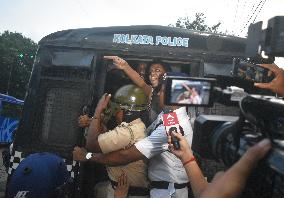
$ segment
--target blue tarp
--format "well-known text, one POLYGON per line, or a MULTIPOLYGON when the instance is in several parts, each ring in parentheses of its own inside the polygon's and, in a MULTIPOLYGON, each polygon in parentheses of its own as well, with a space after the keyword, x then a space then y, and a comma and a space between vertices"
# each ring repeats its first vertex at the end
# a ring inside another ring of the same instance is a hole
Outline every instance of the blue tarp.
MULTIPOLYGON (((17 119, 6 117, 0 116, 0 143, 8 143, 12 142, 12 134, 16 128, 17 128, 19 123, 19 119, 17 119)), ((2 109, 2 102, 6 102, 12 104, 19 105, 23 105, 24 103, 24 101, 8 95, 2 94, 0 94, 0 112, 2 109)))
POLYGON ((24 103, 24 101, 16 98, 15 97, 3 94, 0 94, 0 101, 7 102, 12 104, 23 105, 24 103))
POLYGON ((11 143, 12 141, 12 134, 18 126, 19 122, 19 120, 18 119, 14 119, 1 116, 0 117, 0 143, 11 143))

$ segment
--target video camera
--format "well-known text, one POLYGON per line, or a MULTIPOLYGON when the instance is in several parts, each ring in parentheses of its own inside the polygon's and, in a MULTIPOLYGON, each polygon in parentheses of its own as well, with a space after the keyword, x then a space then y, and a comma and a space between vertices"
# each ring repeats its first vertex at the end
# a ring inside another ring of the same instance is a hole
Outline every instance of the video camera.
POLYGON ((233 88, 228 88, 224 90, 213 86, 217 80, 206 78, 173 77, 169 76, 166 79, 166 92, 165 103, 168 105, 191 106, 212 106, 213 102, 218 102, 230 106, 235 106, 239 105, 240 112, 240 116, 206 115, 201 115, 195 118, 192 148, 194 152, 204 158, 210 159, 221 160, 228 166, 233 164, 245 150, 263 138, 270 138, 273 144, 273 150, 269 160, 271 162, 270 167, 284 175, 284 101, 273 96, 255 95, 248 94, 241 89, 233 88))
MULTIPOLYGON (((280 175, 284 175, 284 101, 274 96, 248 94, 243 89, 232 87, 224 89, 216 86, 222 84, 222 79, 206 78, 176 77, 166 76, 166 87, 165 102, 167 105, 196 106, 211 107, 214 101, 229 106, 239 106, 239 116, 209 115, 200 115, 195 119, 193 136, 192 149, 195 154, 203 158, 221 161, 228 167, 235 163, 243 154, 246 150, 264 138, 269 138, 272 143, 272 149, 266 160, 265 164, 280 175)), ((253 82, 269 82, 274 78, 268 75, 268 71, 254 64, 273 61, 275 56, 284 57, 284 16, 270 19, 266 30, 261 29, 262 22, 252 24, 249 28, 246 52, 248 59, 244 60, 234 59, 234 69, 231 78, 235 79, 239 79, 243 78, 253 84, 253 82), (260 56, 263 51, 269 57, 265 59, 260 56), (244 76, 241 70, 244 71, 244 76)))

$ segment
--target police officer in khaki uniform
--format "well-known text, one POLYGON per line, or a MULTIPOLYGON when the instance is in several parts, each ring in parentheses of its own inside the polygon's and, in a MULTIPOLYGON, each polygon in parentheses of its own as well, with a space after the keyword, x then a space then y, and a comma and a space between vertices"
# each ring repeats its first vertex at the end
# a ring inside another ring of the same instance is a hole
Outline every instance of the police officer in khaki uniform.
MULTIPOLYGON (((96 148, 96 152, 100 152, 104 154, 114 151, 130 147, 138 141, 146 137, 145 129, 146 129, 145 125, 141 119, 147 118, 147 99, 142 89, 134 85, 125 85, 117 91, 112 102, 110 102, 111 96, 105 93, 97 105, 94 116, 91 120, 86 138, 86 146, 91 145, 96 148), (119 125, 112 130, 107 130, 105 126, 109 112, 116 115, 116 121, 119 125)), ((147 171, 147 167, 144 160, 140 160, 123 166, 107 166, 107 170, 110 181, 109 185, 107 187, 107 195, 100 195, 100 197, 114 197, 114 190, 117 185, 118 179, 122 174, 126 174, 129 185, 130 185, 128 195, 130 197, 148 197, 149 192, 148 188, 147 171)), ((87 150, 83 148, 75 147, 73 153, 74 160, 83 161, 92 161, 92 153, 87 152, 87 150)))

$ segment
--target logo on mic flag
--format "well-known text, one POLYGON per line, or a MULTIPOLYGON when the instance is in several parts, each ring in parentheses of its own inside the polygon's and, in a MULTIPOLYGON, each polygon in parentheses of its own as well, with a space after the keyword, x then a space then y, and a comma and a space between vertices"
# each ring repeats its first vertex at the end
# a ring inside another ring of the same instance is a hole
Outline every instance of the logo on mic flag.
POLYGON ((163 117, 163 122, 165 126, 170 126, 174 125, 179 124, 177 116, 178 115, 174 112, 170 112, 172 113, 164 114, 163 117))
POLYGON ((163 117, 163 123, 165 127, 167 134, 171 134, 172 131, 179 132, 180 132, 179 121, 178 122, 177 114, 175 112, 171 112, 171 113, 164 114, 163 117))

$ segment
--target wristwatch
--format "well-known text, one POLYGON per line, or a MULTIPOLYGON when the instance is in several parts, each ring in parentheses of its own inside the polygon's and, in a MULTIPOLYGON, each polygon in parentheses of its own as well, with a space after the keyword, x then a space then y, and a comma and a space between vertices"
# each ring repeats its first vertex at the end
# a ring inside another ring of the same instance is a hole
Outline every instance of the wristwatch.
POLYGON ((89 152, 88 152, 85 157, 87 160, 91 159, 93 157, 93 153, 89 152))

